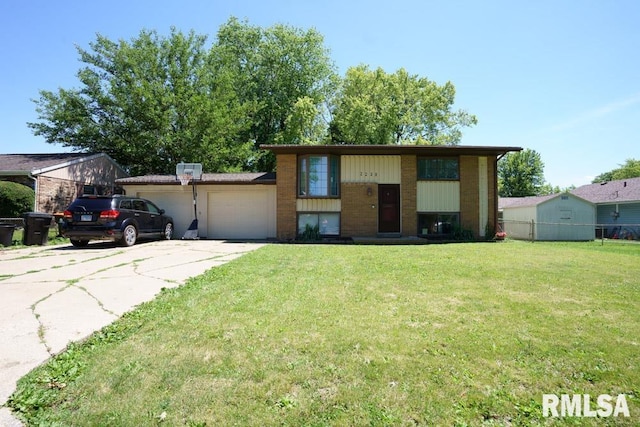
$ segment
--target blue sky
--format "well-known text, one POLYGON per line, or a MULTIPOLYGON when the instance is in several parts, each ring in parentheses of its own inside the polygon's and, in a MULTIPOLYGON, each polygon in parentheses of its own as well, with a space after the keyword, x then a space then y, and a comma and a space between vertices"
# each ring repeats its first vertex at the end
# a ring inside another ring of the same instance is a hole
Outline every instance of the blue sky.
POLYGON ((98 32, 114 40, 135 38, 144 27, 167 35, 171 25, 184 32, 206 34, 213 40, 219 26, 232 15, 264 28, 279 22, 304 29, 313 27, 321 33, 341 76, 351 66, 366 64, 372 68, 381 67, 390 73, 400 68, 442 84, 449 80, 457 87, 456 106, 478 116, 478 125, 465 131, 462 144, 519 146, 539 151, 545 164, 545 177, 549 183, 563 187, 589 183, 594 176, 617 167, 628 158, 640 159, 640 2, 633 0, 607 1, 462 1, 400 0, 390 1, 332 0, 315 1, 297 0, 180 0, 112 0, 105 2, 70 0, 6 0, 0 3, 0 53, 3 60, 0 70, 0 153, 62 152, 68 149, 33 136, 25 123, 38 120, 33 101, 41 90, 79 87, 75 75, 81 66, 75 46, 87 47, 98 32))

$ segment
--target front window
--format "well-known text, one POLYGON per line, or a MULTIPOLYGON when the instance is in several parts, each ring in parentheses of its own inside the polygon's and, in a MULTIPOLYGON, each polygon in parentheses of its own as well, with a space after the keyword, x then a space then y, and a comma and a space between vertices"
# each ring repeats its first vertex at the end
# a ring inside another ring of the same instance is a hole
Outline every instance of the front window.
POLYGON ((457 158, 418 158, 418 179, 423 180, 459 180, 459 162, 457 158))
POLYGON ((304 197, 336 197, 340 194, 338 193, 339 183, 339 160, 337 156, 314 155, 299 157, 299 186, 298 195, 304 197))
POLYGON ((451 236, 459 225, 459 213, 420 213, 418 216, 418 234, 422 236, 431 237, 444 237, 451 236))
POLYGON ((327 235, 338 236, 340 233, 340 214, 336 212, 329 212, 327 213, 300 213, 298 217, 298 234, 304 233, 307 227, 311 227, 312 229, 317 228, 320 235, 327 235))

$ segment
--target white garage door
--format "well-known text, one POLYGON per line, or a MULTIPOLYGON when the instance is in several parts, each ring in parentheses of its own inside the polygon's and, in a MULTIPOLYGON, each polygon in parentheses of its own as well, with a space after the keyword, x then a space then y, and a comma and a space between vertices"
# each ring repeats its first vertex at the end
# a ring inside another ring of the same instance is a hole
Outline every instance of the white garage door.
POLYGON ((275 217, 276 195, 275 186, 230 186, 229 188, 208 192, 208 238, 221 239, 262 239, 276 237, 276 222, 275 217))
POLYGON ((174 219, 174 238, 178 239, 182 237, 194 218, 193 196, 190 186, 182 191, 172 192, 163 191, 163 192, 156 191, 138 192, 136 196, 144 198, 152 201, 174 219))

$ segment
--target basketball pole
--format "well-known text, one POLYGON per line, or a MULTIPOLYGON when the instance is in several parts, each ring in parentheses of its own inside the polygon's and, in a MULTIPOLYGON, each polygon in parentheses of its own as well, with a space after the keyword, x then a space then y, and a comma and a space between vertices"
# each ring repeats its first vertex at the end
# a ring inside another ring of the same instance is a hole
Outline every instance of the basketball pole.
POLYGON ((197 222, 198 217, 197 216, 197 198, 196 181, 193 177, 192 179, 193 182, 192 187, 193 198, 194 214, 194 218, 197 222))

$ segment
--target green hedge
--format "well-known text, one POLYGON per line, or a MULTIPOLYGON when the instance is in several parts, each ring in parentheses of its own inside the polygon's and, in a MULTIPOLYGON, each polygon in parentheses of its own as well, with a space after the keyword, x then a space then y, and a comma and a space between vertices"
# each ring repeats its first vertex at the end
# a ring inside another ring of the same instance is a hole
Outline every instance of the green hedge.
POLYGON ((17 218, 22 217, 25 212, 29 212, 33 210, 35 198, 35 194, 34 190, 27 186, 21 184, 8 181, 0 181, 0 218, 17 218))

